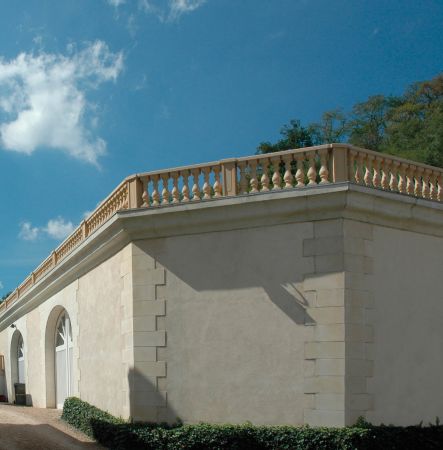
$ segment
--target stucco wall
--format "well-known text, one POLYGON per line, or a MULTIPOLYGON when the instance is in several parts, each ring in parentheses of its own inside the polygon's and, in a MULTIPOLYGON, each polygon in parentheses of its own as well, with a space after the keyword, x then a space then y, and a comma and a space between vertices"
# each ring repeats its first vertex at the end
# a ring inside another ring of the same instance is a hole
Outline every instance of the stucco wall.
POLYGON ((77 282, 69 285, 40 305, 14 322, 15 329, 8 327, 0 333, 0 352, 5 355, 6 379, 9 400, 14 401, 14 383, 18 380, 12 379, 13 367, 12 369, 13 360, 11 352, 11 343, 14 333, 18 330, 22 335, 24 341, 25 357, 25 374, 26 390, 28 397, 28 403, 38 407, 55 407, 54 376, 53 367, 47 369, 47 354, 54 352, 53 341, 55 334, 55 322, 60 312, 64 309, 68 312, 72 323, 74 346, 74 361, 73 365, 74 375, 74 395, 78 395, 78 369, 77 365, 78 351, 77 341, 78 335, 78 327, 76 299, 77 282), (50 327, 47 327, 49 318, 53 316, 53 322, 50 327), (48 346, 47 337, 52 345, 48 346))
MULTIPOLYGON (((8 390, 6 375, 6 370, 0 370, 0 395, 8 396, 8 390)), ((1 331, 0 336, 0 354, 3 354, 5 358, 5 366, 6 364, 6 358, 7 338, 7 333, 1 331)))
POLYGON ((313 258, 303 256, 303 240, 313 237, 313 223, 305 223, 177 237, 137 242, 137 246, 156 260, 157 266, 164 267, 166 272, 166 287, 158 286, 166 300, 166 321, 167 345, 164 353, 167 364, 166 389, 170 414, 186 422, 208 421, 212 422, 295 423, 303 423, 304 389, 304 344, 312 330, 305 326, 305 310, 307 303, 303 293, 304 274, 315 272, 313 258))
POLYGON ((443 254, 443 238, 376 226, 373 231, 373 246, 374 270, 373 289, 374 307, 372 321, 374 329, 374 343, 371 351, 374 362, 373 377, 369 382, 368 389, 372 393, 374 410, 368 413, 368 418, 375 423, 381 422, 407 425, 430 421, 434 422, 436 416, 443 417, 443 400, 441 394, 443 390, 443 254))
POLYGON ((123 391, 121 359, 122 355, 120 299, 123 282, 119 275, 123 249, 77 280, 60 290, 37 307, 14 322, 16 329, 7 328, 0 333, 0 353, 5 354, 6 368, 5 373, 9 399, 14 401, 13 386, 11 360, 11 341, 15 330, 21 331, 25 345, 25 372, 26 388, 29 400, 35 407, 55 407, 55 395, 54 366, 53 357, 56 320, 63 309, 68 312, 71 322, 73 337, 73 375, 74 384, 72 393, 116 415, 122 415, 123 391))
POLYGON ((5 354, 8 395, 12 401, 11 339, 20 330, 25 342, 25 365, 27 390, 35 407, 55 406, 53 355, 55 320, 64 308, 71 318, 74 344, 74 394, 116 415, 142 420, 200 422, 242 422, 339 426, 353 423, 360 414, 376 423, 412 424, 442 416, 441 396, 443 363, 442 344, 443 240, 425 233, 440 234, 443 211, 434 211, 434 222, 424 226, 414 215, 419 207, 432 219, 428 201, 412 207, 401 195, 390 200, 384 192, 374 191, 381 200, 374 203, 372 195, 355 194, 343 214, 343 198, 319 196, 317 202, 281 203, 272 215, 258 199, 245 210, 239 207, 240 222, 232 222, 233 208, 206 209, 197 217, 190 213, 176 216, 171 207, 135 212, 123 224, 122 238, 103 232, 104 247, 87 247, 70 261, 65 273, 55 271, 4 312, 0 343, 0 353, 5 354), (30 306, 44 301, 22 317, 19 308, 30 306), (58 288, 58 293, 44 300, 44 296, 58 288), (395 217, 386 218, 396 204, 395 217), (403 231, 405 226, 420 232, 403 231))
POLYGON ((80 383, 79 387, 82 399, 91 403, 118 416, 122 414, 122 407, 124 403, 122 396, 123 389, 122 370, 122 341, 120 329, 121 325, 121 292, 123 288, 123 282, 120 276, 120 268, 123 252, 119 252, 79 279, 78 299, 80 330, 78 343, 80 352, 79 366, 80 372, 80 383))
POLYGON ((29 401, 36 406, 46 406, 45 401, 44 390, 41 389, 41 386, 45 386, 45 372, 42 368, 42 363, 44 360, 44 348, 41 344, 40 317, 40 309, 35 309, 28 314, 26 318, 26 324, 27 332, 25 346, 26 358, 27 362, 26 385, 27 391, 30 396, 29 401))

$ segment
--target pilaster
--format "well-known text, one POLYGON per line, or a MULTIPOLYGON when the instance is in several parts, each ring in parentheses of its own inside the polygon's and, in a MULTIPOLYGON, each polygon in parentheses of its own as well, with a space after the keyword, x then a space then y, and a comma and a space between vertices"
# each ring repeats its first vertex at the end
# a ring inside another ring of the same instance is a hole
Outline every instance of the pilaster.
POLYGON ((166 280, 166 270, 149 254, 134 243, 132 247, 132 295, 133 365, 129 372, 130 386, 130 415, 134 421, 140 420, 158 422, 168 420, 167 407, 166 376, 166 358, 165 352, 167 343, 165 318, 166 314, 165 288, 166 280))
POLYGON ((345 286, 342 219, 314 222, 314 238, 304 240, 304 257, 314 257, 315 272, 305 276, 303 287, 309 306, 307 310, 307 325, 312 327, 311 339, 305 342, 304 379, 305 406, 304 411, 304 423, 315 426, 343 426, 345 422, 345 365, 346 359, 345 336, 345 306, 344 302, 345 286))
POLYGON ((346 425, 353 425, 360 416, 366 417, 368 411, 373 410, 373 398, 369 389, 370 379, 373 375, 373 332, 372 315, 374 302, 372 289, 373 283, 373 257, 372 252, 373 226, 367 223, 350 220, 344 220, 344 257, 346 276, 345 307, 346 375, 346 425))

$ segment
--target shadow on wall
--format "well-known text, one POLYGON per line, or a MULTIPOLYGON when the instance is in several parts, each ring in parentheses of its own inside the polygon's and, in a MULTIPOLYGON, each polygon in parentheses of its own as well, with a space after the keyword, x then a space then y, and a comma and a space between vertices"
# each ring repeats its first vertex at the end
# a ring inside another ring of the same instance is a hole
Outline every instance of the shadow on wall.
MULTIPOLYGON (((181 422, 175 410, 168 404, 167 400, 166 393, 159 390, 159 378, 146 376, 141 371, 136 368, 130 368, 128 372, 129 394, 129 399, 130 403, 129 408, 130 416, 133 422, 153 422, 160 423, 165 422, 172 424, 181 422)), ((140 367, 153 365, 153 362, 136 362, 140 367)))
POLYGON ((103 447, 95 443, 82 441, 75 438, 49 425, 34 425, 26 424, 0 423, 0 430, 1 442, 0 449, 20 449, 24 450, 43 449, 83 449, 96 450, 103 449, 103 447))
POLYGON ((166 239, 143 241, 137 243, 150 256, 196 291, 227 290, 238 290, 255 287, 261 287, 271 301, 293 321, 298 324, 312 323, 313 319, 307 315, 308 302, 297 285, 303 281, 304 274, 315 272, 311 258, 303 258, 303 238, 295 235, 299 229, 295 225, 282 225, 263 229, 239 230, 228 232, 176 237, 166 239))

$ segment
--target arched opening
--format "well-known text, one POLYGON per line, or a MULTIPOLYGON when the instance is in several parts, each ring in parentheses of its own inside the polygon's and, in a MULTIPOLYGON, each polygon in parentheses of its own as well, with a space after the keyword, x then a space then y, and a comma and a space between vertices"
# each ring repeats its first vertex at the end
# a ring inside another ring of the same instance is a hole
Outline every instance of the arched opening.
POLYGON ((25 366, 24 347, 24 343, 23 338, 20 333, 20 335, 18 340, 17 351, 18 373, 18 382, 21 383, 25 383, 25 366))
POLYGON ((24 341, 22 335, 19 330, 16 329, 12 337, 11 344, 10 354, 11 368, 11 383, 13 387, 17 383, 25 383, 26 376, 25 373, 25 348, 24 341))
POLYGON ((69 315, 65 309, 61 306, 56 306, 52 310, 48 317, 45 334, 45 370, 46 392, 46 408, 63 408, 63 403, 65 398, 74 394, 73 385, 73 348, 72 329, 69 315))
POLYGON ((66 311, 63 311, 58 318, 55 333, 55 370, 56 392, 56 402, 57 408, 61 409, 66 398, 72 395, 73 391, 73 350, 72 329, 69 316, 66 311))

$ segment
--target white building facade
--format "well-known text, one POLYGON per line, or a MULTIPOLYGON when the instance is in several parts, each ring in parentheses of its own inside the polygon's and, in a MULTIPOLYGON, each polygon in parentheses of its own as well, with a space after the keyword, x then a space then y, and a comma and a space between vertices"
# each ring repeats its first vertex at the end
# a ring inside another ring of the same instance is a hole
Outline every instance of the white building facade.
POLYGON ((375 423, 414 424, 441 416, 443 313, 443 212, 438 169, 344 145, 330 145, 139 175, 126 179, 72 235, 24 281, 0 310, 0 352, 4 357, 2 392, 13 402, 15 383, 25 383, 27 402, 37 407, 61 408, 66 397, 75 395, 117 416, 148 421, 278 424, 351 425, 360 415, 375 423))

